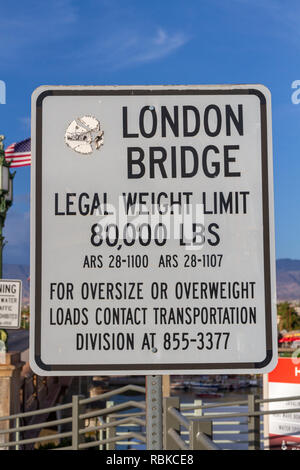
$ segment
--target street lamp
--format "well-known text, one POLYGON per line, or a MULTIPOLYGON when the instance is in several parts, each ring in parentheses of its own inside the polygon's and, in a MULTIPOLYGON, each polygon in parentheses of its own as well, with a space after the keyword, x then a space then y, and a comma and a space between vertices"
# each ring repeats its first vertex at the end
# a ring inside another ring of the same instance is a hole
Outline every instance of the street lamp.
POLYGON ((3 266, 2 265, 2 256, 3 248, 5 244, 3 234, 3 228, 5 224, 6 215, 7 211, 12 204, 13 200, 13 180, 15 173, 11 174, 9 170, 10 168, 10 163, 6 161, 3 142, 5 137, 2 135, 0 135, 0 279, 2 279, 3 266))

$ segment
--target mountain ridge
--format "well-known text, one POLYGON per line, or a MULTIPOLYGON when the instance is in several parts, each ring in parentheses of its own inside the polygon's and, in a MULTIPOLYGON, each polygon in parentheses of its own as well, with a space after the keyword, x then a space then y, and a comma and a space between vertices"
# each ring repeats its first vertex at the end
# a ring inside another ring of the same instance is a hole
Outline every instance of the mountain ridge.
POLYGON ((286 258, 276 260, 276 279, 277 297, 277 301, 300 301, 300 260, 286 258))
MULTIPOLYGON (((276 260, 276 277, 277 301, 300 301, 300 260, 288 258, 284 258, 276 260)), ((28 305, 30 297, 30 284, 29 280, 30 272, 30 266, 23 264, 17 264, 3 263, 3 279, 20 279, 22 282, 22 289, 23 305, 28 305)))

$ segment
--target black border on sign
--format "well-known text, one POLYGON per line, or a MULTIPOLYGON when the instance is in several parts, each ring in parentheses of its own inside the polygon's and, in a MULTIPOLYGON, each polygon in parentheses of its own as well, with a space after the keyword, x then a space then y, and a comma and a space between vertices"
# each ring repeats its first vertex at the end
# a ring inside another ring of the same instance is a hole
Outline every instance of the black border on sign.
POLYGON ((269 194, 268 171, 267 112, 265 95, 259 90, 254 88, 208 89, 157 89, 66 89, 43 90, 36 99, 36 164, 35 197, 36 201, 35 228, 35 307, 34 356, 37 366, 44 371, 56 371, 75 372, 102 371, 128 371, 189 370, 193 371, 198 370, 249 369, 260 369, 268 365, 273 358, 272 341, 272 315, 270 247, 269 194), (92 96, 111 95, 115 96, 168 95, 250 95, 257 95, 260 102, 261 130, 261 145, 262 185, 263 236, 264 266, 264 279, 266 335, 266 353, 265 358, 262 362, 238 363, 220 363, 198 364, 194 363, 174 364, 97 364, 68 365, 46 364, 41 360, 41 307, 42 261, 42 158, 43 100, 49 96, 92 96))

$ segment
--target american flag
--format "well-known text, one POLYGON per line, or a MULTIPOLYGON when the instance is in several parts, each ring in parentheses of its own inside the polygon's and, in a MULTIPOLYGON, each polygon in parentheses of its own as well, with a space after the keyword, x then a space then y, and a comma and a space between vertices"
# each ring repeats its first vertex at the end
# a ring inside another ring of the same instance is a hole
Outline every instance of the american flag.
POLYGON ((6 161, 11 163, 10 167, 12 168, 26 166, 31 165, 31 139, 29 138, 20 142, 12 144, 5 149, 5 157, 6 161))

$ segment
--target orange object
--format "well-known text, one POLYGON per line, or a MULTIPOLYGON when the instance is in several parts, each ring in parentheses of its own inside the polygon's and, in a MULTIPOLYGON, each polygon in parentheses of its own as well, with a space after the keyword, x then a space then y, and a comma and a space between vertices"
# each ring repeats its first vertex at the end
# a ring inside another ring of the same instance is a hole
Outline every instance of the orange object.
POLYGON ((273 371, 268 374, 268 378, 269 382, 288 383, 295 383, 300 384, 300 358, 279 358, 278 363, 276 367, 273 371))

